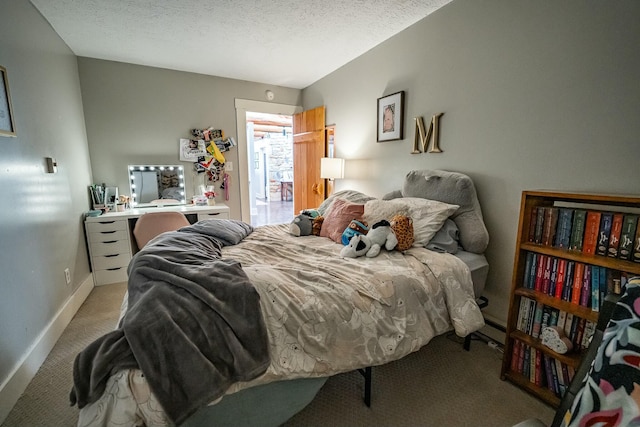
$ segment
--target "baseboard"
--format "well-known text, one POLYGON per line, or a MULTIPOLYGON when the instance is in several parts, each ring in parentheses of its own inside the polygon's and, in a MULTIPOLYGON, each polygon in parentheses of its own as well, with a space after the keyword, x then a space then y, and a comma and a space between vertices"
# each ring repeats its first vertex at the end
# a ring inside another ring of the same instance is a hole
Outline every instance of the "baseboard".
POLYGON ((91 291, 94 286, 93 275, 89 274, 87 278, 77 289, 35 340, 15 369, 0 386, 0 425, 4 421, 13 407, 41 366, 59 338, 91 291))

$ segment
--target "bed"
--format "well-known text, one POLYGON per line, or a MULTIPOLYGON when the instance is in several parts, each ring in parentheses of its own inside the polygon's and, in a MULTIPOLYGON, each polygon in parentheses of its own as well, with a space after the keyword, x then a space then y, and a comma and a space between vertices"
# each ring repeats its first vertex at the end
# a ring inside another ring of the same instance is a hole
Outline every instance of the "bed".
POLYGON ((129 287, 117 329, 89 346, 75 359, 72 401, 81 407, 78 426, 142 425, 278 425, 306 406, 330 375, 372 367, 397 360, 427 344, 433 337, 452 331, 463 338, 485 325, 476 299, 481 295, 488 267, 483 252, 489 236, 475 224, 472 231, 486 241, 468 244, 469 213, 482 220, 474 189, 466 175, 441 171, 413 171, 406 176, 404 188, 379 200, 354 191, 338 192, 317 209, 332 225, 339 201, 349 206, 370 206, 368 214, 399 206, 415 218, 416 234, 429 239, 402 252, 382 250, 376 257, 340 258, 342 243, 323 236, 293 236, 287 224, 253 227, 235 220, 208 220, 159 236, 135 256, 129 268, 129 287), (425 202, 421 203, 406 184, 416 177, 425 202), (460 194, 473 190, 471 204, 460 198, 460 194), (442 192, 443 184, 454 183, 455 191, 442 192), (453 235, 457 241, 453 250, 447 248, 453 235), (442 203, 437 215, 432 212, 436 203, 442 203), (225 356, 202 357, 218 351, 225 356), (434 175, 438 182, 424 186, 434 175), (429 203, 429 213, 418 210, 429 203), (467 186, 461 190, 459 179, 464 179, 467 186), (209 359, 218 360, 212 369, 209 359), (186 353, 193 346, 196 354, 186 353), (422 236, 425 226, 431 230, 422 236))

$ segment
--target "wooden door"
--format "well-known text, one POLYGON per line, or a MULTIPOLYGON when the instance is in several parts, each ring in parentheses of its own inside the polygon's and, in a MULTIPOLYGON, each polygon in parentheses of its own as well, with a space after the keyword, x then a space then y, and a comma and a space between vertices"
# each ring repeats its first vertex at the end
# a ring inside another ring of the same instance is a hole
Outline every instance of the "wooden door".
POLYGON ((309 110, 293 115, 293 153, 294 203, 294 214, 297 215, 301 210, 318 207, 325 198, 324 180, 320 178, 320 159, 326 155, 325 134, 325 106, 309 110))

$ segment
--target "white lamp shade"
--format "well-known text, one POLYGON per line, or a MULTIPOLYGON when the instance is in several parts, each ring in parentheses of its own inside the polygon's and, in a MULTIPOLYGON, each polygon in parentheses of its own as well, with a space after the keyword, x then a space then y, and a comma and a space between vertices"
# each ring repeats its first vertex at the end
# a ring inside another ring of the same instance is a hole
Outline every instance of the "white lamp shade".
POLYGON ((326 158, 321 158, 320 173, 322 179, 340 179, 344 178, 344 159, 340 158, 328 158, 324 157, 326 158))

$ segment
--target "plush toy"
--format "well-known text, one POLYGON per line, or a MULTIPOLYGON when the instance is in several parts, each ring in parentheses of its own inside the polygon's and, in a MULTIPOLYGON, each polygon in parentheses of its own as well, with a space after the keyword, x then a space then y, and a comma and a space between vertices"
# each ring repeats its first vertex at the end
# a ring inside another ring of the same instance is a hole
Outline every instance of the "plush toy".
POLYGON ((374 257, 378 255, 382 247, 389 251, 393 250, 398 243, 396 236, 389 222, 385 220, 382 220, 373 225, 370 230, 366 235, 369 239, 371 243, 371 247, 366 254, 367 257, 374 257))
POLYGON ((343 248, 340 253, 341 257, 354 257, 365 256, 370 258, 377 256, 383 246, 388 250, 393 250, 398 243, 388 221, 382 220, 372 226, 371 230, 366 234, 357 234, 352 237, 348 245, 343 248))
POLYGON ((411 217, 405 215, 397 214, 391 218, 390 225, 397 239, 397 244, 396 249, 403 252, 412 247, 414 242, 414 238, 413 221, 411 217))
POLYGON ((314 209, 306 209, 300 212, 303 214, 305 214, 309 216, 314 219, 320 216, 320 214, 318 210, 314 209))
POLYGON ((291 235, 298 236, 306 236, 312 234, 313 224, 313 218, 309 215, 302 213, 295 217, 293 221, 289 224, 289 231, 291 235))
POLYGON ((369 250, 371 246, 371 242, 369 238, 365 235, 361 234, 357 234, 352 237, 348 245, 343 247, 339 255, 344 258, 354 258, 362 256, 366 254, 369 250))
POLYGON ((316 236, 320 236, 320 233, 324 218, 323 216, 318 216, 313 219, 312 228, 312 235, 316 236))
POLYGON ((369 228, 367 222, 354 219, 350 222, 348 226, 344 231, 341 237, 341 241, 343 245, 347 245, 352 237, 357 234, 368 234, 369 228))

